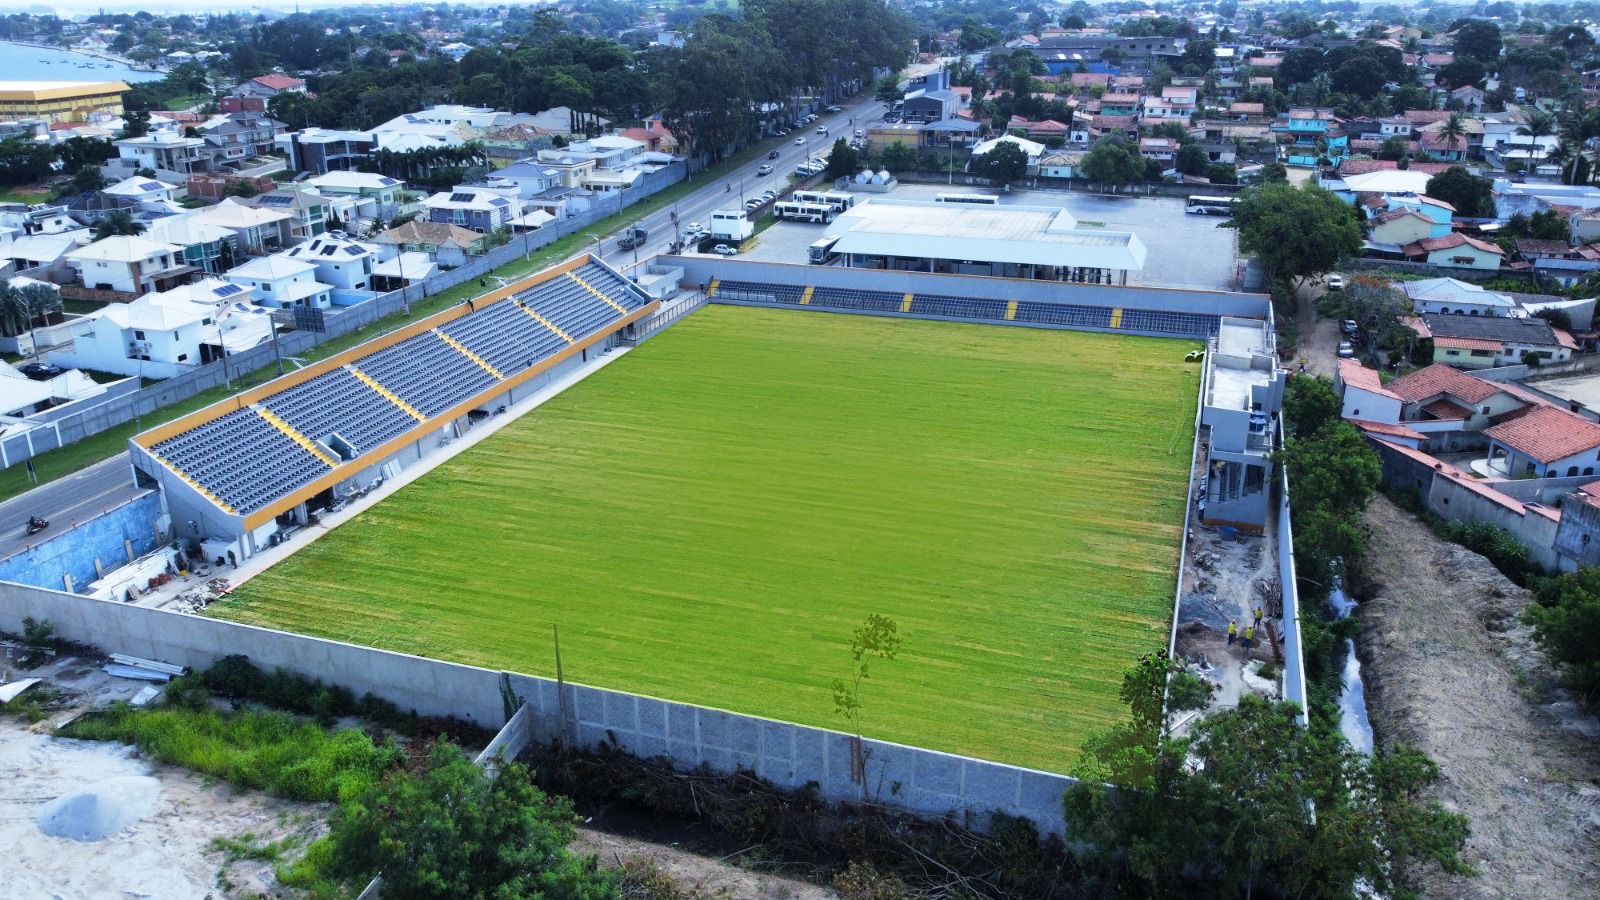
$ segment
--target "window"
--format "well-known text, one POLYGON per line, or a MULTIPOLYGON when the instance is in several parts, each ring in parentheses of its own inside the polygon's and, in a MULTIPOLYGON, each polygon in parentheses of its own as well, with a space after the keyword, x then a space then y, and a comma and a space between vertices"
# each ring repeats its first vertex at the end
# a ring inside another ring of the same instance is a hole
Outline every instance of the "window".
POLYGON ((266 282, 262 282, 257 286, 264 292, 272 292, 272 285, 266 282))
POLYGON ((1490 415, 1490 406, 1485 406, 1481 408, 1481 410, 1483 415, 1490 415))
POLYGON ((176 362, 183 362, 188 359, 188 355, 186 354, 179 354, 176 358, 176 362))
POLYGON ((135 330, 134 334, 135 340, 145 340, 147 335, 141 330, 135 330))

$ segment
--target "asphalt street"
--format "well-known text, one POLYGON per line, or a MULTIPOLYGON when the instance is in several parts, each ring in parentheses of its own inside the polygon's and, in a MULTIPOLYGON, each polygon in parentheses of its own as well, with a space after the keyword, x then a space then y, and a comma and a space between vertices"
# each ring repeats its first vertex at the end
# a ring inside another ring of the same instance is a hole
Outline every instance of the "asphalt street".
POLYGON ((51 481, 0 504, 0 559, 8 558, 34 545, 57 536, 75 525, 149 491, 134 486, 128 453, 122 452, 111 458, 64 477, 51 481), (47 519, 50 525, 39 534, 26 535, 29 518, 36 515, 47 519))

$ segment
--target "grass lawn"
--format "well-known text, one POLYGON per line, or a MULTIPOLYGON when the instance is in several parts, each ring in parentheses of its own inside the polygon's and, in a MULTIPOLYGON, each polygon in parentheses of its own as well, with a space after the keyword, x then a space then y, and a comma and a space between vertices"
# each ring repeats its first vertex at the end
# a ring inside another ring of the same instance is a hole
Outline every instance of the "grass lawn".
POLYGON ((1138 655, 1166 645, 1199 368, 1181 361, 1190 344, 1133 337, 709 306, 245 585, 214 615, 436 657, 545 675, 555 673, 550 624, 559 624, 567 679, 828 727, 845 725, 833 710, 830 681, 848 675, 850 633, 872 612, 894 618, 906 643, 897 661, 876 663, 862 693, 863 729, 867 735, 1059 771, 1070 764, 1084 736, 1125 715, 1117 696, 1122 673, 1138 655))
POLYGON ((46 189, 41 188, 36 190, 18 188, 0 191, 0 202, 21 203, 31 205, 47 201, 51 193, 46 189))

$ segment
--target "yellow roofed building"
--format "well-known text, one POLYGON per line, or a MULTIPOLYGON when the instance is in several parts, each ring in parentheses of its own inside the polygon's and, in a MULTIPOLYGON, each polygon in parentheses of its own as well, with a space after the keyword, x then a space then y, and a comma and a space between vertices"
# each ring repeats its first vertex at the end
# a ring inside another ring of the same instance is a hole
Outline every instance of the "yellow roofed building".
POLYGON ((131 88, 124 82, 28 81, 0 81, 0 121, 37 118, 51 123, 87 121, 91 113, 100 112, 116 115, 123 113, 123 96, 131 88))

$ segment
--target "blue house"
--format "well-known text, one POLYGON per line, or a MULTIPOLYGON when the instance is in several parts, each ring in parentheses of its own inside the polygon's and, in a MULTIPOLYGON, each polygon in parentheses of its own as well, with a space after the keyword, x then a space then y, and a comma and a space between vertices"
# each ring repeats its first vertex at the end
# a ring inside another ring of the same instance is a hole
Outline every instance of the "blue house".
POLYGON ((1323 158, 1336 163, 1348 155, 1349 137, 1331 108, 1295 108, 1282 115, 1269 128, 1282 141, 1287 137, 1287 142, 1283 148, 1284 161, 1290 165, 1313 167, 1323 158))

